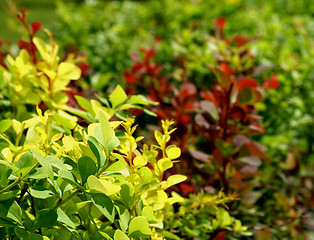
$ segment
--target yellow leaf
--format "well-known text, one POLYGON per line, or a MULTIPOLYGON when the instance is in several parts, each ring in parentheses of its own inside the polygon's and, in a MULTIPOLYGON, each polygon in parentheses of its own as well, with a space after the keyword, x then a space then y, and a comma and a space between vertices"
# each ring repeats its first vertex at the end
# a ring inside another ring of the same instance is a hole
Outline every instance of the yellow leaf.
POLYGON ((78 67, 72 63, 64 62, 63 62, 59 64, 58 69, 58 77, 61 79, 75 80, 79 79, 81 75, 81 71, 79 67, 78 67))
POLYGON ((180 157, 181 153, 181 152, 180 148, 179 148, 174 145, 171 145, 167 147, 166 150, 167 157, 171 159, 175 159, 179 157, 180 157))
POLYGON ((72 150, 74 150, 74 149, 76 142, 74 138, 72 136, 68 135, 68 136, 63 137, 62 141, 65 151, 68 152, 72 150))
POLYGON ((147 159, 141 156, 137 156, 133 159, 133 163, 136 168, 139 168, 146 165, 148 161, 147 160, 147 159))

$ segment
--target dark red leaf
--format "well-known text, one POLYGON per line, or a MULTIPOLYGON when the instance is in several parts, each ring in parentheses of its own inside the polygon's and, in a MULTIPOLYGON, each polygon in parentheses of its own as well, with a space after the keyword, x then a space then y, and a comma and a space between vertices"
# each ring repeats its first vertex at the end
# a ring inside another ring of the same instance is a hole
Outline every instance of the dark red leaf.
POLYGON ((196 124, 203 128, 208 129, 210 128, 210 124, 203 115, 199 113, 199 114, 196 115, 195 120, 196 124))
POLYGON ((233 73, 232 70, 228 64, 224 62, 221 62, 219 66, 222 71, 227 74, 230 75, 233 73))
POLYGON ((242 146, 240 150, 240 157, 242 157, 253 156, 258 157, 267 161, 269 161, 269 158, 264 152, 259 145, 251 143, 247 143, 242 146))
POLYGON ((18 43, 18 45, 20 49, 24 49, 29 52, 31 51, 31 45, 27 42, 23 40, 19 40, 18 43))
POLYGON ((243 120, 245 116, 245 112, 242 107, 238 106, 235 106, 231 108, 229 114, 229 118, 232 119, 239 119, 237 120, 241 121, 243 120))
POLYGON ((218 106, 218 104, 213 93, 210 90, 206 89, 204 90, 202 90, 200 94, 201 97, 205 100, 215 103, 216 106, 218 106))
POLYGON ((88 74, 91 70, 91 69, 88 63, 79 63, 78 66, 81 70, 82 76, 84 76, 88 75, 88 74))
POLYGON ((145 53, 144 60, 146 62, 148 62, 150 59, 151 58, 155 55, 155 49, 151 48, 151 49, 144 48, 140 48, 140 51, 144 53, 145 53))
POLYGON ((125 81, 126 79, 127 84, 131 84, 135 82, 136 80, 136 78, 133 74, 126 70, 126 72, 125 70, 123 74, 125 81))
POLYGON ((191 117, 187 114, 182 114, 180 117, 180 122, 184 124, 187 124, 191 122, 191 117))
POLYGON ((279 87, 279 82, 277 77, 276 74, 272 74, 271 78, 265 81, 263 85, 264 90, 265 89, 269 89, 270 88, 275 89, 279 87))
POLYGON ((233 41, 236 43, 237 47, 240 47, 248 43, 248 39, 246 37, 242 36, 239 35, 239 36, 234 37, 233 41))
POLYGON ((33 35, 39 31, 41 27, 41 24, 37 21, 36 21, 32 23, 31 26, 32 35, 33 35))
POLYGON ((266 132, 266 130, 264 128, 257 124, 253 124, 249 125, 249 126, 248 130, 246 134, 262 134, 266 132))
POLYGON ((154 39, 156 43, 157 41, 157 43, 161 41, 162 39, 162 37, 160 36, 155 36, 155 38, 154 39))
POLYGON ((215 24, 218 28, 219 29, 223 29, 226 23, 226 19, 222 17, 219 17, 215 19, 215 24))
POLYGON ((197 150, 189 150, 190 153, 193 158, 200 161, 207 163, 210 163, 210 157, 211 159, 210 155, 209 155, 205 153, 197 150))
POLYGON ((239 91, 240 91, 244 88, 254 88, 258 87, 258 85, 255 79, 249 78, 244 78, 240 80, 237 84, 239 91))
POLYGON ((142 70, 143 68, 144 70, 145 65, 141 63, 135 63, 132 67, 132 73, 136 73, 142 70))
POLYGON ((20 8, 19 13, 16 14, 18 15, 16 15, 19 20, 23 22, 25 22, 26 12, 26 10, 25 9, 21 9, 20 8))
POLYGON ((189 83, 184 83, 182 86, 179 94, 185 96, 185 97, 192 96, 197 94, 197 90, 195 86, 193 85, 195 84, 189 83))
POLYGON ((185 183, 181 183, 179 186, 183 194, 185 194, 185 195, 190 193, 194 193, 194 189, 189 185, 185 183))
POLYGON ((224 232, 220 232, 220 233, 216 235, 216 237, 212 240, 224 240, 225 238, 226 233, 224 232))

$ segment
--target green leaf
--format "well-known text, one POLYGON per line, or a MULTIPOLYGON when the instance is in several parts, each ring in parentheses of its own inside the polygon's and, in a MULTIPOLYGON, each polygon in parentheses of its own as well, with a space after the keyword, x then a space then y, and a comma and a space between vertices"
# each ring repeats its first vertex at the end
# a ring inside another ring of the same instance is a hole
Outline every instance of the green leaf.
MULTIPOLYGON (((19 192, 19 190, 15 190, 13 191, 7 191, 0 194, 0 201, 4 201, 6 200, 13 199, 19 192)), ((1 227, 1 223, 0 225, 1 227)))
POLYGON ((167 182, 167 187, 165 188, 168 188, 172 186, 182 182, 186 180, 187 178, 186 176, 177 174, 176 175, 172 175, 168 177, 167 182))
POLYGON ((172 240, 181 240, 181 238, 174 234, 168 231, 164 231, 162 232, 165 238, 165 239, 169 240, 167 239, 172 240))
POLYGON ((46 188, 40 187, 39 186, 35 188, 35 187, 29 189, 29 191, 30 195, 34 197, 34 198, 43 199, 47 199, 47 198, 55 196, 55 194, 50 190, 44 189, 46 188))
POLYGON ((155 215, 152 207, 150 206, 146 206, 142 209, 142 213, 141 215, 147 218, 147 219, 150 224, 154 224, 159 222, 155 215))
POLYGON ((74 229, 75 229, 75 225, 65 212, 60 208, 58 208, 57 211, 58 218, 57 219, 58 222, 61 222, 70 227, 74 229))
POLYGON ((28 178, 33 179, 47 179, 48 177, 47 173, 46 172, 43 168, 36 168, 35 170, 31 172, 31 173, 28 177, 28 178))
POLYGON ((54 167, 60 170, 70 170, 73 168, 70 165, 66 164, 60 159, 54 156, 47 156, 46 158, 49 163, 54 167))
POLYGON ((163 145, 163 141, 164 141, 162 133, 156 130, 155 129, 154 136, 155 134, 155 138, 159 145, 162 146, 163 145))
POLYGON ((14 171, 18 171, 20 169, 11 163, 3 160, 0 160, 0 164, 4 165, 8 167, 14 171))
POLYGON ((128 228, 129 224, 129 222, 131 218, 130 214, 127 208, 124 207, 117 204, 115 206, 119 216, 119 224, 122 230, 122 231, 126 232, 128 228))
POLYGON ((39 234, 37 234, 30 232, 29 232, 24 229, 19 227, 15 227, 14 231, 15 231, 17 237, 19 237, 19 239, 24 240, 47 240, 43 238, 44 237, 39 234))
POLYGON ((1 120, 0 123, 0 133, 2 133, 6 131, 7 129, 11 127, 12 123, 12 121, 8 119, 4 119, 6 120, 1 120))
POLYGON ((38 163, 34 158, 33 154, 30 152, 24 153, 21 157, 15 164, 19 169, 20 170, 16 171, 17 176, 21 179, 23 179, 26 175, 30 173, 30 171, 36 167, 38 163))
POLYGON ((121 189, 120 190, 120 196, 122 200, 125 204, 127 206, 129 206, 131 204, 131 200, 134 194, 134 188, 132 184, 128 182, 125 181, 124 183, 120 185, 121 189))
POLYGON ((231 144, 220 139, 216 139, 215 144, 219 150, 223 155, 225 157, 227 157, 233 154, 235 150, 234 149, 231 144))
POLYGON ((114 162, 106 168, 106 171, 120 171, 128 167, 128 164, 121 155, 117 154, 115 154, 113 155, 118 157, 118 161, 114 162))
POLYGON ((10 200, 2 201, 0 203, 0 218, 2 218, 5 220, 12 220, 20 225, 22 225, 22 219, 21 221, 22 211, 20 207, 17 203, 17 202, 11 199, 10 200))
POLYGON ((158 102, 151 101, 146 98, 145 96, 141 95, 132 95, 129 100, 128 103, 137 104, 143 105, 147 105, 151 104, 154 105, 158 105, 158 102))
POLYGON ((152 182, 153 178, 153 174, 151 170, 147 167, 143 167, 141 168, 137 171, 137 174, 140 176, 141 186, 145 186, 146 184, 150 184, 152 182))
POLYGON ((157 163, 159 170, 160 168, 161 173, 165 172, 168 169, 172 167, 173 167, 173 165, 172 161, 168 158, 163 158, 161 159, 157 162, 157 163))
POLYGON ((150 226, 147 218, 142 216, 136 216, 138 217, 133 218, 130 223, 129 226, 129 237, 136 238, 147 238, 151 236, 153 234, 150 228, 150 226))
POLYGON ((102 193, 89 193, 93 202, 97 208, 110 222, 113 222, 115 217, 115 210, 114 205, 112 201, 106 194, 102 193))
POLYGON ((66 170, 60 170, 59 169, 58 174, 61 178, 65 180, 71 184, 72 184, 81 189, 83 189, 83 187, 79 185, 71 172, 66 170))
POLYGON ((0 226, 3 227, 15 227, 16 225, 16 224, 10 221, 3 219, 0 217, 0 226))
POLYGON ((251 104, 251 105, 261 101, 262 100, 262 96, 261 92, 257 89, 253 88, 245 88, 241 90, 239 100, 239 104, 243 105, 244 104, 251 104))
POLYGON ((117 193, 120 191, 121 187, 112 183, 108 181, 103 179, 99 179, 93 175, 92 175, 88 177, 87 182, 88 188, 95 191, 104 193, 109 196, 117 193))
POLYGON ((212 70, 221 86, 226 89, 228 89, 230 86, 232 82, 231 83, 231 79, 230 76, 225 73, 220 69, 217 67, 211 67, 210 69, 212 70))
POLYGON ((181 152, 180 148, 179 148, 174 145, 171 145, 167 147, 166 150, 166 154, 168 158, 172 159, 176 159, 176 158, 180 157, 181 153, 181 152))
POLYGON ((95 116, 95 111, 94 113, 93 108, 90 102, 84 98, 80 96, 76 95, 75 97, 78 103, 81 107, 89 112, 94 119, 95 116))
POLYGON ((119 105, 126 101, 127 100, 127 96, 125 92, 120 85, 117 85, 113 92, 109 95, 109 98, 112 104, 112 107, 115 108, 119 105))
POLYGON ((56 211, 55 210, 47 209, 43 209, 37 212, 34 224, 38 227, 47 228, 49 228, 56 224, 58 217, 58 215, 56 211))
POLYGON ((32 152, 34 156, 37 160, 42 166, 45 170, 48 175, 48 176, 50 179, 53 186, 55 187, 54 180, 54 176, 52 166, 50 164, 40 153, 33 149, 31 149, 31 153, 32 152))
POLYGON ((109 140, 108 144, 107 148, 108 146, 108 152, 111 153, 114 149, 120 145, 120 142, 118 138, 117 138, 114 134, 110 140, 109 140))
POLYGON ((93 132, 95 137, 104 148, 108 151, 108 143, 110 139, 114 136, 114 131, 111 126, 104 112, 100 110, 98 113, 98 118, 100 123, 100 127, 98 126, 95 127, 93 132))
POLYGON ((82 181, 82 185, 84 185, 86 182, 87 178, 91 175, 92 175, 96 174, 97 170, 97 167, 94 161, 89 157, 84 156, 79 159, 77 163, 78 167, 81 177, 82 181))
POLYGON ((120 229, 116 230, 114 236, 114 240, 129 240, 129 237, 124 233, 120 230, 118 230, 120 229))
POLYGON ((95 156, 97 160, 98 169, 99 169, 107 164, 108 161, 107 160, 105 157, 103 152, 100 146, 99 145, 98 141, 93 136, 89 136, 87 140, 87 142, 90 148, 95 156))

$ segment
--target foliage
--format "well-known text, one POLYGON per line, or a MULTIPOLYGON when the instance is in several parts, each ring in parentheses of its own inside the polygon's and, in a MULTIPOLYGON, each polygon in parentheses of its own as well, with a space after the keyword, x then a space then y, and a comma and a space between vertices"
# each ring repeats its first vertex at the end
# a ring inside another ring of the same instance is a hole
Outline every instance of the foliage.
MULTIPOLYGON (((133 126, 134 121, 131 117, 124 121, 110 120, 115 114, 123 110, 150 104, 143 96, 135 95, 129 98, 120 86, 116 87, 107 100, 100 98, 108 107, 103 106, 96 100, 89 101, 77 95, 78 105, 88 112, 65 106, 67 98, 64 92, 71 78, 77 79, 81 76, 78 68, 72 63, 62 63, 58 64, 54 42, 50 46, 38 38, 31 38, 30 43, 24 42, 14 67, 9 54, 6 59, 6 64, 2 74, 8 86, 12 86, 18 73, 26 73, 21 82, 19 93, 23 94, 30 89, 36 90, 44 97, 29 100, 21 99, 20 103, 34 105, 44 102, 49 110, 43 111, 36 105, 37 114, 28 112, 30 117, 21 122, 15 119, 1 119, 1 133, 0 166, 1 170, 0 195, 0 228, 1 238, 8 239, 14 238, 29 239, 86 239, 163 239, 162 234, 164 214, 163 209, 181 200, 180 196, 176 195, 169 197, 164 190, 185 180, 186 176, 172 175, 164 181, 163 176, 165 171, 173 166, 180 156, 180 149, 173 145, 167 145, 171 134, 175 129, 169 130, 173 122, 163 121, 163 132, 155 131, 157 145, 148 146, 144 144, 141 150, 137 146, 143 137, 132 137, 137 126, 133 126), (50 92, 45 92, 44 86, 35 82, 44 79, 58 81, 57 90, 48 84, 50 92), (65 96, 61 104, 53 97, 55 92, 65 96), (24 83, 31 77, 26 74, 32 74, 32 85, 24 83), (86 120, 79 122, 78 117, 69 113, 75 113, 86 120), (124 129, 115 130, 113 130, 121 125, 124 129), (33 45, 34 49, 24 50, 33 45), (48 100, 44 96, 52 96, 48 100), (62 68, 64 64, 67 71, 62 68), (38 59, 39 54, 43 59, 38 59)), ((17 102, 11 92, 7 96, 12 104, 17 102)), ((21 19, 24 24, 25 12, 21 11, 21 19)))

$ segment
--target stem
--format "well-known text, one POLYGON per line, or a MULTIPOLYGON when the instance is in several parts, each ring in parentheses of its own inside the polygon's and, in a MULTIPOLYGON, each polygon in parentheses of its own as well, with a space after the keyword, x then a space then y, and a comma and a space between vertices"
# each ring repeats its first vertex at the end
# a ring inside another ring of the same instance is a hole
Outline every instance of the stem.
POLYGON ((18 134, 17 137, 15 144, 15 147, 18 147, 19 143, 23 133, 25 125, 24 121, 21 126, 21 129, 18 134))
POLYGON ((4 188, 0 190, 0 194, 6 191, 7 191, 12 188, 23 180, 19 179, 17 179, 9 185, 4 188))
POLYGON ((53 210, 56 210, 61 206, 66 203, 79 193, 81 190, 77 189, 69 196, 69 197, 64 200, 61 199, 63 198, 59 199, 59 200, 53 208, 53 210))
POLYGON ((25 177, 29 175, 38 165, 38 163, 26 174, 25 175, 23 178, 19 178, 17 179, 9 185, 4 188, 0 190, 0 194, 6 191, 7 191, 19 183, 23 181, 25 177))

